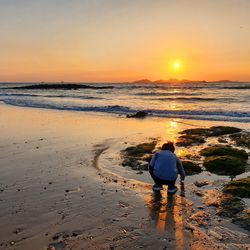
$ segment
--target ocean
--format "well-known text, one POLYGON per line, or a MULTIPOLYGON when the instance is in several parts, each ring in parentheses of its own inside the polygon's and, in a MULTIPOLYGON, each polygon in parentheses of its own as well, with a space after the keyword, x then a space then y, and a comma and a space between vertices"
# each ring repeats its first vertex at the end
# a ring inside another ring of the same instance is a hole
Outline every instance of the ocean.
POLYGON ((97 88, 73 89, 63 89, 59 88, 53 89, 13 89, 12 87, 31 85, 36 83, 0 83, 0 102, 7 104, 26 107, 78 111, 83 112, 100 112, 105 114, 123 115, 132 114, 138 111, 147 111, 149 116, 158 117, 167 117, 199 120, 226 121, 248 123, 250 122, 250 83, 228 82, 219 82, 215 83, 197 83, 175 84, 142 84, 120 83, 121 84, 84 83, 82 84, 97 88), (109 88, 100 88, 104 86, 109 88))

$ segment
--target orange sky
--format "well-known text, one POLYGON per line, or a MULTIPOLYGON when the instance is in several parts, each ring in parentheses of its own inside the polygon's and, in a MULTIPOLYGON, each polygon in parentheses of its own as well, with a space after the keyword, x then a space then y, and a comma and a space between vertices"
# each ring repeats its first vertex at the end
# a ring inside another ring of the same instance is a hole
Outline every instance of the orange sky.
POLYGON ((173 1, 161 0, 157 1, 139 0, 134 1, 124 0, 93 0, 89 1, 77 0, 70 1, 66 0, 12 0, 0 2, 0 28, 1 32, 0 47, 0 81, 105 81, 133 81, 141 78, 158 79, 180 78, 199 80, 209 80, 228 79, 245 81, 250 80, 250 20, 249 16, 250 0, 211 0, 207 1, 193 0, 183 0, 173 1), (178 67, 173 66, 178 63, 178 67))

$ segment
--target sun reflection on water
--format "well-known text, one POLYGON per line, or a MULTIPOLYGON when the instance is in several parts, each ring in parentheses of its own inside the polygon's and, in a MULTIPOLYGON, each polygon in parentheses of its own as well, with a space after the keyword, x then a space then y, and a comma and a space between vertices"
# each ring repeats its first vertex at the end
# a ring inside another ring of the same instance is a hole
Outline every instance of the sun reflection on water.
POLYGON ((163 136, 163 140, 168 141, 176 142, 176 138, 178 137, 178 132, 180 131, 179 126, 179 124, 174 120, 170 121, 165 124, 165 134, 163 136))

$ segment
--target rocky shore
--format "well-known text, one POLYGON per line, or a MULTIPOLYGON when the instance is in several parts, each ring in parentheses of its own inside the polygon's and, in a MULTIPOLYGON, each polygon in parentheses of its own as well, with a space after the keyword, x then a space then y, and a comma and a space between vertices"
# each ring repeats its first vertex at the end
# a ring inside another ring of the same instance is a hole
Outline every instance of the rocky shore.
MULTIPOLYGON (((241 226, 245 229, 250 230, 250 213, 241 198, 250 198, 250 177, 234 180, 237 176, 246 172, 248 167, 249 146, 248 142, 249 132, 240 129, 235 127, 221 126, 214 126, 206 129, 198 128, 185 130, 180 132, 176 145, 182 148, 189 148, 196 147, 196 154, 194 160, 191 154, 182 158, 183 166, 186 172, 187 176, 200 174, 205 171, 222 176, 229 176, 232 181, 220 186, 220 195, 217 201, 217 206, 221 208, 219 214, 231 218, 233 222, 241 226), (208 139, 213 138, 213 143, 208 139)), ((152 140, 133 146, 128 147, 121 151, 122 165, 127 166, 136 171, 148 171, 148 164, 154 152, 161 148, 156 138, 152 140)), ((196 181, 195 184, 198 187, 208 186, 209 182, 205 181, 196 181)), ((201 193, 196 194, 201 195, 201 193)))

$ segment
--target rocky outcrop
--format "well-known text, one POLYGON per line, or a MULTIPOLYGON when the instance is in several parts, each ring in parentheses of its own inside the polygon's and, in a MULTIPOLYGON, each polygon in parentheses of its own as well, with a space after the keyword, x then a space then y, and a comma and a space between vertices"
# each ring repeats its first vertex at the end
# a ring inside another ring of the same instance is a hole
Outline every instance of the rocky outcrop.
POLYGON ((74 84, 34 84, 32 85, 28 85, 16 87, 8 88, 11 89, 46 89, 44 90, 51 89, 60 89, 64 90, 81 89, 111 89, 115 87, 111 86, 100 86, 92 85, 74 84))
POLYGON ((128 114, 127 117, 128 118, 144 118, 149 115, 148 114, 148 113, 144 111, 139 111, 134 114, 130 114, 132 115, 128 114))

